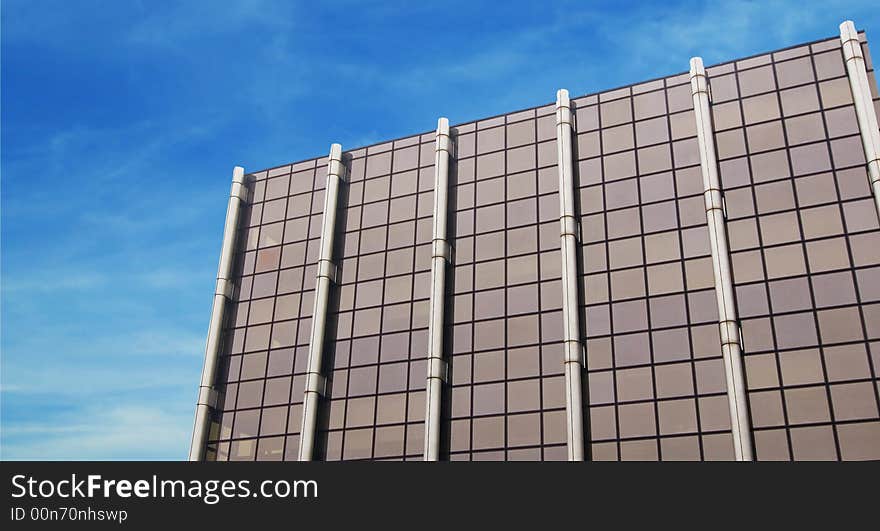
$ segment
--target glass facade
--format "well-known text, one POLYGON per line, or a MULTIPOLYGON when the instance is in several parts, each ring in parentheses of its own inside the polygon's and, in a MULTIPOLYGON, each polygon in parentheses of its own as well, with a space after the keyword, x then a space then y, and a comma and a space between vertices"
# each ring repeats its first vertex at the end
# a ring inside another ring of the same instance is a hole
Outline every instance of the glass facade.
MULTIPOLYGON (((835 38, 708 68, 712 117, 723 193, 756 459, 880 459, 880 231, 839 39, 835 38)), ((690 79, 682 74, 571 100, 576 118, 573 144, 580 237, 580 316, 585 353, 583 396, 586 456, 593 460, 730 460, 734 458, 725 374, 719 335, 716 291, 690 79)), ((448 268, 444 306, 447 380, 442 389, 441 460, 563 460, 567 459, 556 115, 551 104, 452 127, 456 154, 450 165, 448 235, 455 257, 448 268)), ((423 456, 431 272, 435 134, 428 133, 345 152, 349 183, 341 186, 336 216, 337 282, 331 285, 323 368, 328 388, 319 405, 315 460, 421 460, 423 456)), ((220 393, 206 448, 207 460, 295 460, 298 450, 324 198, 327 159, 314 159, 249 175, 247 207, 240 222, 233 301, 229 303, 216 386, 220 393)), ((863 46, 875 104, 880 107, 866 42, 863 46)))
POLYGON ((593 460, 733 459, 733 452, 724 371, 721 356, 715 287, 689 75, 681 75, 577 100, 577 146, 583 238, 583 276, 586 332, 587 388, 590 446, 593 460))
POLYGON ((355 151, 350 161, 350 184, 341 192, 338 225, 341 274, 329 312, 325 372, 329 379, 328 401, 323 401, 317 441, 317 458, 326 460, 377 459, 421 459, 423 450, 425 403, 425 386, 433 196, 434 146, 432 134, 423 139, 418 136, 355 151))
POLYGON ((709 71, 720 169, 726 201, 736 297, 742 325, 748 390, 757 459, 880 459, 880 426, 877 371, 880 353, 880 227, 865 168, 865 160, 839 40, 831 40, 720 66, 709 71))
POLYGON ((236 255, 235 291, 224 333, 225 345, 218 369, 217 386, 221 391, 221 401, 212 423, 206 455, 208 459, 225 460, 294 460, 297 454, 311 326, 311 319, 324 196, 326 159, 317 159, 253 174, 249 189, 249 207, 240 220, 238 251, 236 255))
POLYGON ((449 233, 455 256, 451 282, 447 283, 447 337, 450 378, 446 397, 447 455, 450 460, 562 460, 566 458, 565 406, 562 357, 562 299, 555 114, 553 107, 544 107, 457 127, 457 169, 452 199, 454 218, 449 233))

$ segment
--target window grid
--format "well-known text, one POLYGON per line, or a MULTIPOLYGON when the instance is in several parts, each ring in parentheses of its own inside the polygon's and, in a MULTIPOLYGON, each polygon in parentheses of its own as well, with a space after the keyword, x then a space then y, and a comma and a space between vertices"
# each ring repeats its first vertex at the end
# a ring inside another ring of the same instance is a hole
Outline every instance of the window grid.
POLYGON ((558 247, 558 198, 556 188, 543 184, 540 175, 555 174, 555 116, 515 113, 478 124, 475 131, 458 127, 455 217, 450 233, 456 257, 447 291, 447 349, 450 366, 450 381, 444 392, 444 423, 450 430, 441 458, 453 460, 534 460, 565 459, 564 402, 555 397, 547 403, 548 392, 562 391, 561 330, 548 342, 547 317, 561 323, 561 306, 546 298, 548 289, 561 301, 558 247), (530 322, 536 337, 523 342, 514 336, 519 322, 530 322), (554 271, 543 268, 548 249, 552 254, 554 271), (497 251, 486 253, 487 242, 497 238, 497 251), (551 237, 541 227, 553 228, 551 237), (490 331, 499 326, 497 339, 490 331), (479 309, 489 303, 488 313, 479 309))
POLYGON ((324 405, 324 418, 319 429, 319 454, 325 459, 420 459, 423 424, 424 394, 425 351, 415 345, 426 341, 427 322, 417 323, 418 312, 409 312, 406 325, 397 330, 386 330, 387 307, 403 303, 426 308, 428 294, 417 283, 427 281, 426 268, 431 266, 419 257, 431 238, 423 233, 426 220, 430 229, 431 211, 423 205, 432 204, 432 190, 423 184, 424 176, 432 176, 433 168, 419 163, 431 147, 429 164, 433 165, 433 145, 397 141, 391 151, 376 151, 352 160, 352 178, 347 201, 348 218, 341 224, 343 244, 342 276, 334 311, 337 320, 335 341, 327 341, 335 349, 327 370, 331 383, 330 398, 324 405), (402 358, 385 359, 385 344, 392 336, 406 336, 406 355, 402 358), (380 386, 385 372, 401 367, 406 369, 401 388, 383 391, 380 386), (353 374, 360 370, 375 372, 369 391, 352 392, 353 374), (378 312, 375 333, 358 333, 355 328, 360 315, 371 311, 378 312), (380 250, 363 249, 363 232, 385 227, 380 250), (355 361, 355 344, 375 341, 378 350, 374 359, 355 361), (391 420, 380 418, 382 406, 397 400, 403 400, 402 418, 391 420), (391 273, 392 253, 409 250, 408 268, 401 272, 391 273), (411 221, 396 222, 392 217, 393 202, 399 198, 410 203, 405 217, 411 221), (387 228, 402 226, 409 234, 407 243, 391 244, 392 232, 387 228), (406 295, 390 300, 391 282, 407 279, 406 295), (366 260, 380 260, 382 265, 371 277, 362 278, 366 260), (398 168, 401 150, 417 156, 413 167, 398 168), (367 285, 380 286, 372 301, 361 303, 368 291, 361 292, 367 285), (380 160, 387 159, 387 169, 372 170, 371 155, 380 160), (409 174, 413 186, 403 192, 394 189, 409 174), (375 221, 364 222, 368 208, 380 213, 375 221), (339 377, 344 378, 345 385, 333 384, 339 377), (381 189, 377 196, 372 190, 375 186, 381 189))
MULTIPOLYGON (((772 124, 791 118, 786 114, 783 91, 793 89, 780 81, 779 73, 797 61, 806 81, 793 87, 801 94, 812 94, 813 104, 794 116, 816 116, 815 139, 808 143, 791 141, 792 128, 780 126, 783 144, 759 152, 784 154, 784 166, 768 177, 754 167, 749 136, 744 134, 747 175, 746 185, 722 179, 727 198, 744 191, 752 203, 730 223, 735 287, 744 327, 747 380, 758 459, 846 459, 864 456, 877 441, 876 427, 872 438, 870 426, 878 426, 878 399, 874 362, 869 354, 869 334, 858 274, 876 270, 876 262, 855 266, 853 236, 877 234, 876 215, 871 207, 868 226, 851 228, 847 208, 870 199, 861 147, 854 115, 848 116, 844 134, 832 132, 829 118, 834 110, 848 111, 852 105, 840 47, 827 51, 813 51, 804 57, 770 62, 759 67, 770 73, 771 89, 749 97, 769 95, 780 111, 776 120, 761 122, 772 124), (833 380, 829 376, 830 354, 842 346, 863 349, 865 363, 859 376, 833 380), (849 311, 858 323, 858 337, 834 338, 835 327, 822 323, 822 316, 837 311, 849 311), (817 298, 816 285, 821 279, 848 279, 834 291, 850 286, 852 299, 830 304, 817 298), (845 260, 827 267, 810 253, 810 245, 839 243, 845 260), (848 171, 859 173, 865 182, 863 193, 842 200, 841 176, 848 171), (754 248, 760 249, 760 277, 755 281, 735 259, 754 248), (797 264, 780 273, 768 253, 779 252, 794 248, 797 264), (824 157, 807 166, 793 158, 792 149, 822 150, 824 157), (826 197, 802 207, 808 184, 824 182, 826 197), (736 237, 740 227, 751 220, 754 224, 755 245, 740 245, 736 237), (794 294, 774 296, 774 288, 797 284, 807 298, 794 305, 794 294), (769 220, 790 214, 786 227, 794 233, 778 238, 769 220), (847 160, 834 147, 847 140, 854 141, 856 156, 847 160), (786 207, 768 206, 765 191, 776 186, 773 200, 788 199, 786 207), (869 428, 857 438, 845 433, 853 426, 869 428), (807 225, 806 213, 831 212, 807 225), (757 327, 763 323, 769 344, 763 345, 757 327), (836 83, 840 96, 822 89, 836 83), (838 76, 820 71, 818 60, 838 76), (850 406, 837 411, 836 404, 850 400, 850 406), (856 418, 841 419, 839 413, 856 418), (798 332, 787 329, 797 324, 798 332)), ((739 108, 743 125, 747 121, 741 98, 732 100, 739 108)), ((741 94, 740 71, 735 69, 736 94, 741 94)), ((737 161, 736 153, 728 158, 737 161)))
MULTIPOLYGON (((708 71, 737 302, 743 327, 744 353, 758 459, 878 458, 880 395, 880 303, 880 231, 864 169, 863 153, 837 37, 713 66, 708 71), (812 331, 806 346, 789 342, 791 325, 812 331), (806 396, 825 416, 804 414, 806 396), (829 167, 809 169, 814 162, 820 149, 829 167), (794 268, 778 268, 779 261, 796 260, 794 268), (780 167, 788 177, 771 175, 780 167)), ((687 73, 574 99, 579 129, 575 134, 582 222, 583 305, 587 359, 585 401, 590 413, 613 410, 603 429, 587 429, 592 459, 732 459, 726 391, 717 382, 720 363, 711 269, 698 160, 691 155, 696 133, 687 73), (620 410, 643 407, 655 419, 650 433, 622 434, 620 410), (684 433, 663 431, 663 411, 689 400, 694 422, 684 433), (619 303, 643 313, 645 322, 630 330, 616 330, 632 312, 612 312, 619 303), (646 359, 617 360, 633 337, 645 341, 646 359), (647 395, 631 395, 620 384, 627 374, 641 374, 647 395), (677 297, 685 322, 655 323, 677 297), (689 390, 670 394, 663 390, 670 373, 689 390), (686 347, 687 357, 668 357, 669 343, 686 347), (614 260, 630 248, 641 256, 630 262, 614 260), (610 375, 610 389, 596 402, 604 384, 594 379, 610 375)), ((450 214, 456 259, 447 280, 446 323, 450 382, 444 388, 443 459, 565 460, 564 403, 552 394, 562 388, 561 332, 554 336, 561 300, 554 105, 550 104, 459 125, 450 214), (536 384, 538 397, 527 408, 513 407, 519 390, 536 384), (502 391, 500 411, 478 406, 491 386, 502 391), (476 340, 497 325, 504 337, 499 346, 478 345, 476 340), (501 437, 483 445, 485 422, 501 422, 501 437), (511 343, 524 322, 536 330, 530 341, 511 343), (537 432, 537 440, 517 441, 525 424, 537 432), (463 421, 467 429, 466 447, 455 446, 463 421), (467 395, 466 415, 458 401, 467 395)), ((341 282, 332 288, 326 361, 331 390, 319 409, 318 455, 328 459, 421 459, 424 399, 426 316, 430 267, 434 132, 349 151, 353 179, 343 190, 352 227, 337 228, 341 282), (355 340, 405 344, 406 354, 398 359, 354 360, 355 340), (379 390, 383 369, 405 364, 403 389, 379 390), (349 393, 355 370, 374 370, 370 394, 349 393), (411 306, 406 325, 387 332, 384 322, 398 304, 411 306), (356 335, 358 312, 377 313, 376 333, 356 335), (372 400, 362 425, 350 426, 347 417, 362 414, 354 400, 372 400), (382 406, 403 398, 403 415, 382 418, 382 406), (331 384, 337 373, 345 381, 343 396, 331 384), (336 403, 341 407, 341 424, 330 426, 336 403), (360 443, 369 453, 345 455, 360 443), (381 281, 373 295, 360 295, 381 281)), ((206 459, 296 459, 324 192, 323 157, 248 175, 249 202, 242 214, 234 294, 226 320, 217 384, 221 404, 213 414, 206 459)), ((861 35, 875 107, 880 109, 871 58, 861 35)))
POLYGON ((578 109, 578 139, 581 150, 579 167, 584 238, 583 254, 588 394, 585 400, 590 410, 591 459, 730 459, 732 451, 725 387, 716 383, 723 379, 713 280, 705 281, 712 272, 698 161, 691 153, 696 134, 688 79, 677 75, 638 93, 623 91, 578 109), (685 341, 688 355, 658 360, 655 342, 665 334, 685 341), (641 303, 645 322, 619 330, 624 313, 612 312, 614 304, 641 303), (632 165, 629 173, 614 174, 607 157, 631 153, 632 165), (662 325, 664 301, 680 300, 681 320, 662 325), (710 354, 694 352, 694 328, 714 339, 710 354), (626 340, 640 337, 644 342, 642 359, 626 361, 626 340), (660 256, 648 247, 648 238, 663 239, 677 251, 660 256), (619 263, 620 245, 636 242, 637 258, 619 263), (646 148, 666 152, 659 165, 635 154, 646 148), (710 304, 697 305, 709 317, 695 316, 694 296, 711 296, 710 304), (611 233, 635 215, 638 222, 620 235, 611 233), (666 219, 647 215, 652 206, 667 208, 666 219), (614 193, 628 186, 629 200, 621 202, 614 193), (633 428, 635 416, 654 418, 645 425, 633 428), (659 275, 651 279, 651 272, 671 271, 673 281, 659 275), (607 332, 596 316, 606 308, 607 332), (636 282, 642 286, 621 296, 618 292, 636 282), (629 387, 638 374, 639 390, 635 395, 629 387), (663 183, 659 190, 650 188, 648 183, 663 183), (582 139, 591 136, 596 140, 592 146, 582 139), (616 134, 621 129, 627 130, 628 138, 616 134), (629 279, 615 286, 617 276, 629 279))
POLYGON ((216 426, 209 437, 210 458, 218 460, 272 460, 291 459, 297 450, 308 336, 311 286, 304 285, 304 275, 292 273, 314 265, 315 259, 308 257, 303 265, 284 268, 279 261, 260 267, 259 261, 248 257, 256 255, 254 249, 278 249, 279 260, 288 233, 295 241, 308 239, 311 223, 320 223, 320 216, 315 215, 323 198, 314 167, 290 174, 291 167, 287 166, 257 174, 249 186, 250 200, 241 220, 241 240, 260 243, 264 227, 281 226, 281 233, 273 232, 273 240, 264 245, 244 245, 245 252, 238 254, 235 304, 227 319, 225 345, 218 372, 222 405, 215 414, 216 426), (286 219, 302 218, 307 222, 299 227, 299 234, 288 232, 286 219), (267 220, 265 204, 271 201, 284 206, 267 220), (306 211, 294 215, 290 208, 295 198, 306 211), (282 276, 287 273, 293 278, 282 286, 282 276), (248 338, 256 333, 254 344, 248 338), (307 186, 301 185, 304 179, 309 179, 307 186))

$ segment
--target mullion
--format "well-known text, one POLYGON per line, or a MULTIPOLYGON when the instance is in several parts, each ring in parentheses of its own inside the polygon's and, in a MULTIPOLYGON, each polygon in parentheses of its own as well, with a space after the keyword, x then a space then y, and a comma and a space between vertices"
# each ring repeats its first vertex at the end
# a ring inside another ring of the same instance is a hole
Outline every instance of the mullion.
MULTIPOLYGON (((228 313, 225 318, 223 334, 224 336, 222 350, 230 349, 228 353, 224 355, 227 366, 234 355, 239 356, 239 373, 234 382, 227 375, 223 384, 223 390, 221 394, 224 398, 229 384, 236 384, 236 398, 231 411, 220 408, 216 408, 212 415, 216 417, 218 423, 222 429, 222 415, 229 412, 232 416, 229 439, 225 441, 219 427, 217 439, 215 460, 219 460, 220 454, 220 445, 225 442, 228 446, 226 460, 230 460, 235 423, 235 417, 237 413, 238 385, 240 378, 240 372, 242 353, 234 354, 231 350, 233 334, 236 328, 233 316, 237 319, 238 306, 242 298, 241 293, 241 283, 243 262, 245 253, 237 251, 234 265, 235 271, 232 275, 233 279, 239 280, 233 290, 233 294, 238 293, 234 301, 224 302, 224 304, 236 303, 236 311, 228 313)), ((246 205, 247 216, 243 216, 240 221, 239 228, 244 224, 250 226, 250 216, 253 203, 246 205)), ((253 191, 247 187, 247 180, 244 188, 248 191, 248 199, 252 199, 253 191)), ((246 231, 240 235, 239 244, 247 239, 246 231)), ((248 303, 248 309, 245 313, 245 325, 241 328, 246 328, 250 303, 248 303)), ((246 329, 243 333, 242 346, 246 337, 246 329)), ((220 375, 218 373, 215 377, 215 383, 220 375)), ((221 369, 224 363, 221 359, 221 369)))
MULTIPOLYGON (((509 302, 507 290, 508 264, 507 258, 508 252, 508 239, 509 225, 507 212, 508 180, 509 180, 507 159, 509 150, 507 135, 507 119, 506 114, 502 126, 502 140, 504 147, 502 190, 504 207, 502 212, 504 232, 504 288, 503 292, 504 320, 503 368, 504 379, 503 388, 504 392, 503 401, 503 431, 504 461, 508 460, 509 442, 509 425, 510 415, 508 399, 507 362, 507 354, 509 350, 509 302)), ((540 342, 540 318, 538 318, 538 338, 540 342)))

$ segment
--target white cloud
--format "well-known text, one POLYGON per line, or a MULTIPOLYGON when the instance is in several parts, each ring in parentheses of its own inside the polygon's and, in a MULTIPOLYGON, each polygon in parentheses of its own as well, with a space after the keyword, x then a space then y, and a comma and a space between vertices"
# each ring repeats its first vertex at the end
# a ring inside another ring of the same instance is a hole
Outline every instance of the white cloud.
MULTIPOLYGON (((470 119, 552 100, 555 88, 600 90, 686 69, 689 56, 700 54, 710 63, 797 42, 803 34, 830 36, 836 32, 836 17, 868 21, 869 3, 830 1, 793 3, 727 1, 641 7, 577 2, 550 5, 520 27, 500 27, 488 17, 486 32, 427 33, 413 48, 422 51, 441 41, 439 53, 396 54, 368 57, 355 45, 402 17, 392 2, 373 2, 364 17, 348 25, 305 19, 287 2, 247 0, 217 8, 209 3, 186 2, 163 7, 145 3, 135 15, 110 3, 100 11, 99 34, 84 36, 68 11, 21 2, 12 7, 19 24, 11 24, 3 38, 52 48, 62 62, 73 52, 103 68, 104 62, 153 73, 154 61, 180 75, 166 79, 197 93, 167 103, 125 95, 128 106, 145 109, 150 119, 77 123, 53 122, 51 132, 38 122, 22 136, 46 139, 13 145, 4 155, 4 238, 3 302, 3 406, 30 419, 3 422, 3 458, 109 458, 184 457, 187 445, 219 244, 228 174, 208 174, 201 161, 226 159, 231 145, 263 166, 287 162, 314 138, 343 129, 354 145, 372 144, 400 128, 401 135, 433 128, 435 116, 446 112, 470 119), (321 124, 308 122, 306 105, 318 106, 329 101, 341 112, 321 111, 321 124), (229 125, 241 126, 229 144, 215 141, 229 125), (57 224, 33 226, 51 215, 57 224), (188 152, 190 167, 172 166, 188 159, 178 152, 188 152), (210 216, 219 221, 213 228, 202 222, 210 216)), ((414 28, 450 7, 420 3, 410 15, 414 28)), ((357 6, 335 6, 343 18, 357 6)))
POLYGON ((167 9, 158 9, 153 5, 129 30, 129 41, 138 44, 175 48, 182 52, 187 50, 186 43, 196 39, 202 39, 212 35, 222 35, 243 30, 264 31, 268 28, 290 32, 296 20, 295 4, 288 2, 275 2, 264 0, 238 0, 234 2, 224 2, 222 6, 192 2, 181 2, 167 9))
POLYGON ((67 413, 66 417, 71 419, 71 423, 61 423, 57 421, 34 421, 4 425, 3 434, 4 443, 0 449, 0 458, 7 460, 142 460, 157 459, 180 460, 185 459, 191 430, 192 417, 158 406, 130 404, 119 404, 106 409, 94 408, 67 413))
MULTIPOLYGON (((147 363, 117 363, 115 367, 102 367, 100 362, 75 359, 68 363, 49 368, 45 366, 23 366, 19 363, 11 364, 7 361, 3 370, 11 376, 4 378, 3 387, 4 399, 8 400, 11 394, 17 394, 24 398, 65 401, 70 399, 81 400, 90 397, 96 400, 114 393, 142 391, 144 397, 160 395, 168 389, 191 390, 194 398, 197 391, 199 372, 195 370, 181 371, 170 362, 156 359, 151 366, 147 363)), ((203 355, 204 345, 198 345, 194 342, 188 354, 194 357, 192 368, 199 364, 198 359, 203 355)), ((101 354, 113 355, 112 351, 101 354)), ((125 352, 119 352, 119 356, 124 356, 125 352)))
POLYGON ((598 25, 600 40, 620 44, 629 61, 623 64, 638 71, 648 67, 660 65, 671 69, 668 73, 687 70, 689 57, 700 54, 710 64, 790 45, 802 40, 805 33, 831 37, 837 33, 836 17, 844 17, 852 4, 834 0, 824 0, 820 2, 802 1, 794 8, 790 2, 741 0, 726 0, 716 2, 671 4, 661 9, 641 9, 627 14, 626 23, 598 25))
POLYGON ((98 286, 105 285, 107 278, 103 273, 95 272, 78 272, 67 269, 63 271, 57 270, 45 270, 36 275, 25 278, 18 276, 12 278, 6 277, 0 286, 3 292, 12 294, 19 292, 33 293, 37 292, 48 293, 57 293, 61 291, 76 291, 92 289, 98 286))

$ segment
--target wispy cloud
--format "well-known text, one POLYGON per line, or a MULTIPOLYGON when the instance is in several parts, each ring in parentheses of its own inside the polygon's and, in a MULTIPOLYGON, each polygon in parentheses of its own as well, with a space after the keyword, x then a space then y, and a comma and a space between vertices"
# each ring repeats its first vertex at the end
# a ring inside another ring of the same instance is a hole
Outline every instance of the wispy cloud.
POLYGON ((182 2, 156 9, 145 10, 142 16, 129 29, 128 38, 131 42, 139 44, 175 48, 185 53, 187 44, 206 37, 227 35, 243 31, 254 33, 274 30, 291 31, 299 19, 297 15, 299 8, 294 2, 277 2, 262 0, 243 0, 236 2, 228 3, 221 9, 206 9, 204 4, 189 2, 182 2))
POLYGON ((206 181, 208 170, 180 155, 199 148, 222 124, 217 121, 189 124, 150 119, 123 124, 61 124, 50 131, 29 131, 32 141, 7 147, 4 135, 3 164, 3 211, 2 348, 0 453, 4 459, 56 459, 183 458, 185 453, 204 339, 229 173, 206 181))
POLYGON ((13 293, 20 292, 34 292, 55 293, 68 290, 87 290, 106 283, 106 278, 102 273, 87 272, 71 274, 68 270, 64 272, 58 271, 54 274, 44 273, 36 277, 26 278, 17 277, 13 278, 6 278, 0 287, 5 292, 13 293))
POLYGON ((152 406, 134 403, 95 408, 86 408, 67 412, 73 418, 68 421, 56 418, 45 421, 27 421, 4 427, 5 443, 0 451, 0 459, 54 460, 169 459, 183 459, 186 455, 188 439, 183 435, 191 429, 192 418, 169 408, 152 406))
MULTIPOLYGON (((5 400, 21 400, 27 403, 35 401, 41 402, 50 397, 54 400, 74 400, 86 402, 108 397, 113 393, 122 392, 130 393, 135 392, 140 393, 142 397, 154 396, 173 388, 190 387, 195 390, 198 382, 193 383, 192 375, 169 374, 168 366, 172 365, 167 358, 158 357, 153 360, 154 364, 163 363, 167 367, 143 368, 149 364, 143 360, 117 361, 114 367, 101 367, 102 359, 114 352, 113 350, 101 351, 95 349, 93 354, 101 354, 96 361, 95 355, 81 359, 76 363, 49 368, 43 367, 21 367, 17 364, 11 364, 4 369, 16 373, 15 381, 4 382, 2 388, 5 400)), ((126 351, 114 351, 121 356, 126 356, 126 351)), ((192 393, 193 401, 196 395, 192 393)), ((191 409, 193 405, 186 404, 191 409)))
POLYGON ((502 8, 464 0, 443 4, 340 0, 316 3, 257 0, 157 3, 48 1, 3 3, 2 236, 0 419, 0 458, 182 458, 186 452, 232 165, 257 169, 324 154, 333 140, 354 147, 432 129, 439 114, 460 122, 551 101, 558 87, 580 95, 687 69, 688 57, 699 54, 711 63, 834 34, 843 17, 870 29, 880 23, 875 5, 866 1, 757 2, 742 0, 620 4, 615 1, 508 2, 502 8))

